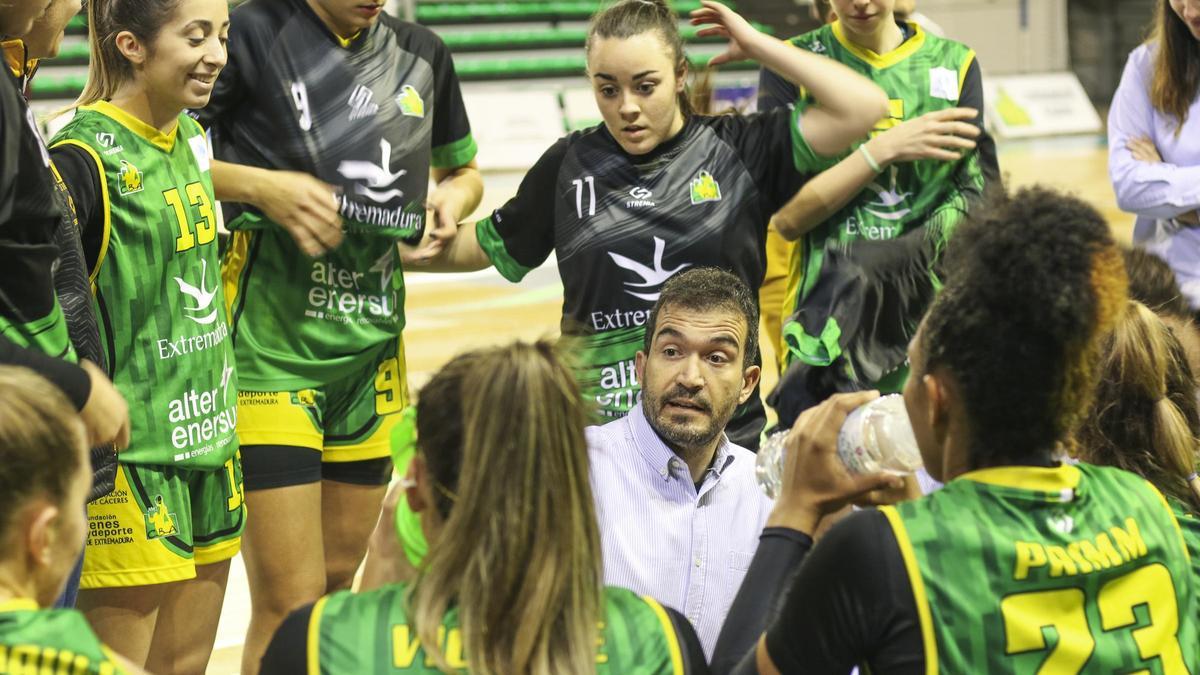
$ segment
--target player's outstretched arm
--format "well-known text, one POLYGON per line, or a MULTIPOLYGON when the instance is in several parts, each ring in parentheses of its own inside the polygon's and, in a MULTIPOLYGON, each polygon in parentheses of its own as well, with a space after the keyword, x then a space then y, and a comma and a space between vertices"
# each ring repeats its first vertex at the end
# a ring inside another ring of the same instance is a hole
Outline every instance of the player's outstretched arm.
POLYGON ((711 66, 752 58, 799 86, 807 89, 818 103, 804 111, 800 124, 806 141, 815 152, 823 156, 835 155, 863 136, 888 113, 888 96, 875 83, 836 61, 791 46, 759 31, 728 7, 711 0, 702 0, 702 7, 691 13, 691 24, 708 26, 697 33, 701 36, 720 36, 730 38, 729 48, 709 61, 711 66))
POLYGON ((457 233, 432 257, 414 258, 412 254, 406 253, 404 259, 410 270, 437 272, 463 272, 480 270, 492 266, 492 262, 481 246, 476 233, 476 223, 465 223, 458 227, 457 233))
POLYGON ((925 159, 954 161, 975 148, 975 139, 980 133, 979 129, 968 121, 977 117, 978 111, 971 108, 951 108, 925 114, 896 126, 866 142, 860 149, 806 183, 774 216, 772 222, 783 237, 789 240, 797 239, 830 217, 854 198, 882 171, 897 163, 925 159))
POLYGON ((213 160, 211 171, 215 195, 218 200, 251 204, 261 210, 267 217, 287 230, 301 250, 307 255, 315 257, 339 246, 343 235, 336 188, 308 174, 301 172, 266 169, 213 160))
POLYGON ((437 256, 455 237, 459 230, 459 223, 468 217, 478 206, 483 194, 483 182, 475 159, 461 166, 443 169, 434 168, 431 173, 437 187, 427 198, 426 205, 431 214, 430 225, 421 244, 415 249, 403 254, 404 263, 419 265, 437 256))

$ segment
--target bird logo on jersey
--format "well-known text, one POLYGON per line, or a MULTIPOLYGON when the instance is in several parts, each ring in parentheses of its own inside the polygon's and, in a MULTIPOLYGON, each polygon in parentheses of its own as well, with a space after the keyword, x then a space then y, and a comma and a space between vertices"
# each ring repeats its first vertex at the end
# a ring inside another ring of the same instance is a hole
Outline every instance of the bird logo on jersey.
POLYGON ((712 175, 712 174, 705 170, 701 170, 691 182, 690 187, 690 201, 694 205, 706 202, 720 201, 722 197, 719 184, 712 175))
MULTIPOLYGON (((667 279, 676 273, 690 266, 688 262, 668 271, 663 268, 663 258, 665 250, 665 240, 654 236, 655 250, 652 268, 642 264, 622 255, 611 252, 607 253, 617 266, 635 273, 642 279, 642 283, 625 282, 626 286, 632 288, 653 288, 661 286, 667 279)), ((644 293, 626 290, 631 296, 650 302, 654 302, 658 300, 660 292, 644 293)))
POLYGON ((192 285, 180 277, 174 277, 182 294, 189 297, 195 301, 195 307, 183 307, 189 319, 200 325, 207 325, 212 323, 216 320, 219 308, 213 306, 217 290, 216 286, 211 290, 205 290, 207 275, 207 260, 201 259, 202 267, 199 287, 192 285))
POLYGON ((897 167, 893 166, 890 170, 890 188, 886 188, 876 182, 869 183, 867 187, 877 195, 878 201, 866 203, 864 210, 879 218, 893 221, 900 220, 911 213, 911 209, 902 207, 903 202, 910 196, 911 192, 901 192, 897 190, 897 167), (876 210, 878 209, 888 209, 888 211, 876 210))
POLYGON ((179 534, 176 524, 176 514, 169 512, 164 502, 162 495, 155 496, 155 503, 144 513, 147 531, 147 539, 152 539, 179 534))
POLYGON ((425 117, 425 107, 424 102, 417 90, 411 85, 406 84, 401 87, 401 92, 395 99, 398 106, 403 115, 421 118, 425 117))
POLYGON ((369 161, 345 160, 340 163, 337 170, 346 180, 363 181, 367 184, 355 183, 355 192, 371 199, 377 203, 384 203, 394 198, 403 197, 403 192, 398 189, 382 190, 390 186, 408 172, 403 169, 397 172, 390 172, 391 145, 386 138, 380 138, 381 161, 378 165, 369 161))
POLYGON ((119 195, 126 196, 143 191, 143 174, 136 166, 125 160, 121 160, 118 179, 119 195))

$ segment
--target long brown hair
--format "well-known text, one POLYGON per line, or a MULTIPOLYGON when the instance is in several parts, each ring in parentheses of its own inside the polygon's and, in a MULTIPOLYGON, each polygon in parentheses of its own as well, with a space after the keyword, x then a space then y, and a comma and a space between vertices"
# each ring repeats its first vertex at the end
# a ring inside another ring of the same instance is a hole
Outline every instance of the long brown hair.
POLYGON ((1189 478, 1196 470, 1196 454, 1200 432, 1200 412, 1196 398, 1196 383, 1179 341, 1161 319, 1141 303, 1130 300, 1120 321, 1105 342, 1100 381, 1092 407, 1077 435, 1077 452, 1081 458, 1093 463, 1114 466, 1139 474, 1163 491, 1200 512, 1200 481, 1189 478))
POLYGON ((409 598, 414 622, 425 651, 444 672, 453 672, 438 645, 437 634, 448 608, 457 608, 471 673, 514 675, 594 672, 602 593, 602 553, 590 484, 586 440, 587 410, 573 373, 548 341, 521 343, 463 354, 440 371, 420 392, 417 413, 418 445, 435 488, 435 505, 446 519, 409 598))
POLYGON ((145 45, 150 45, 178 8, 181 0, 88 0, 86 4, 89 35, 90 58, 86 83, 80 95, 72 107, 86 105, 113 98, 120 86, 133 77, 133 66, 120 51, 116 43, 116 35, 127 30, 145 45))
POLYGON ((1169 5, 1170 0, 1160 0, 1156 10, 1150 42, 1158 44, 1150 95, 1153 106, 1164 114, 1174 117, 1177 123, 1176 132, 1177 136, 1187 119, 1189 109, 1200 93, 1200 41, 1193 36, 1185 23, 1169 5))
MULTIPOLYGON (((683 40, 678 28, 678 18, 666 0, 620 0, 614 4, 597 12, 591 19, 585 44, 585 52, 589 54, 596 38, 610 38, 625 39, 651 31, 657 32, 670 52, 670 57, 680 78, 685 79, 689 70, 683 40)), ((678 104, 685 119, 696 113, 686 86, 678 95, 678 104)))

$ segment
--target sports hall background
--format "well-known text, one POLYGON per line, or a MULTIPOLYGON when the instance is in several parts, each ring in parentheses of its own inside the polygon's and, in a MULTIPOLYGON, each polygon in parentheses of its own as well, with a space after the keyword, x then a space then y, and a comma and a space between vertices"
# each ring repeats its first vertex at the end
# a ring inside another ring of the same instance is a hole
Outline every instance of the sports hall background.
MULTIPOLYGON (((984 73, 988 123, 996 136, 1002 173, 1010 186, 1039 182, 1073 191, 1102 210, 1120 240, 1129 240, 1133 218, 1119 210, 1108 179, 1104 118, 1128 53, 1144 39, 1154 0, 917 0, 917 10, 941 27, 946 36, 975 48, 984 73)), ((390 0, 389 12, 430 26, 441 35, 453 52, 475 138, 486 189, 476 218, 486 214, 513 195, 525 170, 564 132, 601 121, 583 71, 583 43, 589 15, 601 4, 598 0, 390 0)), ((556 334, 561 306, 561 287, 553 258, 518 285, 510 284, 491 269, 469 274, 424 274, 406 269, 408 325, 405 330, 410 386, 416 388, 454 354, 469 347, 556 334)), ((33 85, 34 112, 49 112, 74 99, 87 75, 86 23, 81 14, 72 21, 59 58, 45 63, 33 85)), ((209 673, 236 673, 250 608, 245 575, 238 558, 233 567, 209 673)), ((816 28, 809 14, 810 0, 728 0, 744 15, 781 39, 816 28)), ((724 68, 714 76, 716 105, 753 110, 757 83, 757 66, 748 63, 724 68)), ((694 71, 724 48, 720 42, 696 40, 693 28, 683 28, 694 71)), ((699 0, 672 0, 681 17, 699 0)), ((766 372, 764 394, 774 385, 774 373, 766 372)), ((764 340, 764 363, 771 363, 771 346, 764 340)))

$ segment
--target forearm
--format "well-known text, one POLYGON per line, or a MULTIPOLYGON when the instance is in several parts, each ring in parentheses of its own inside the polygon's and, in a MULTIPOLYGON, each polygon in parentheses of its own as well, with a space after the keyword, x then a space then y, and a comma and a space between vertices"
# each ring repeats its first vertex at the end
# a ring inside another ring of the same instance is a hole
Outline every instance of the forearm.
POLYGON ((773 223, 782 236, 790 242, 798 239, 826 220, 852 200, 878 175, 861 152, 854 152, 836 165, 812 178, 773 217, 773 223))
POLYGON ((492 262, 480 244, 476 232, 477 223, 462 224, 453 239, 448 242, 441 252, 426 263, 413 267, 410 271, 447 272, 464 272, 481 270, 491 266, 492 262))
POLYGON ((211 174, 215 196, 218 201, 240 202, 258 206, 261 201, 270 170, 217 160, 213 160, 211 166, 211 174))
POLYGON ((806 89, 817 103, 816 107, 823 111, 846 127, 854 130, 851 138, 863 135, 888 114, 888 98, 884 91, 872 81, 837 61, 796 48, 769 36, 762 36, 753 46, 751 56, 789 81, 806 89))
POLYGON ((801 532, 781 527, 767 527, 762 533, 758 549, 736 597, 731 606, 716 645, 710 668, 714 674, 731 673, 747 654, 752 651, 773 617, 778 614, 782 594, 777 591, 787 587, 787 580, 800 565, 813 546, 812 538, 801 532))
MULTIPOLYGON (((1200 208, 1200 165, 1184 167, 1166 163, 1141 162, 1131 157, 1117 157, 1110 162, 1113 184, 1119 206, 1122 210, 1146 217, 1163 219, 1172 218, 1192 212, 1200 208)), ((1114 149, 1110 152, 1130 155, 1126 148, 1114 149)))

